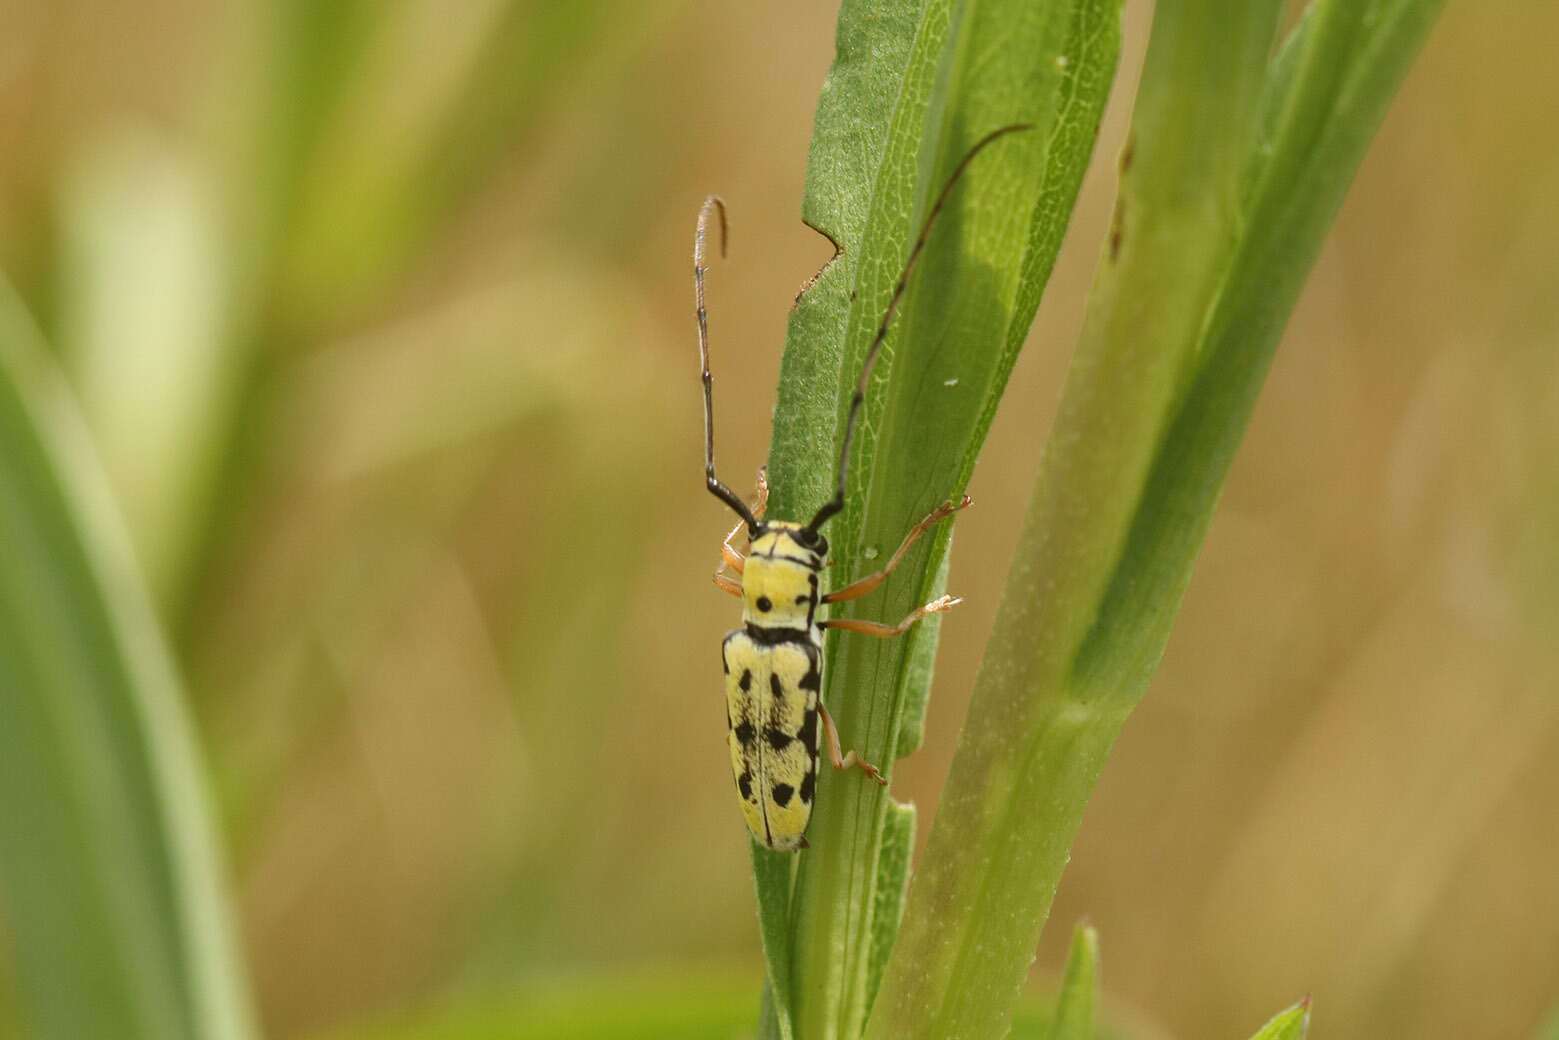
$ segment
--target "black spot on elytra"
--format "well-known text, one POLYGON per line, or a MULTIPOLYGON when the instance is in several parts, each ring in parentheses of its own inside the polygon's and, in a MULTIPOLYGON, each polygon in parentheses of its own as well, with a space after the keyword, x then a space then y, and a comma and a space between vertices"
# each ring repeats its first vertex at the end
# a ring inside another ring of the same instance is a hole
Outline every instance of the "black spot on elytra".
POLYGON ((819 691, 821 678, 819 670, 813 669, 804 674, 799 683, 801 689, 814 691, 819 691))
POLYGON ((773 798, 776 804, 783 808, 788 806, 797 790, 792 786, 787 784, 776 784, 772 789, 773 798))
POLYGON ((756 734, 756 729, 751 721, 745 721, 734 728, 734 733, 739 743, 744 746, 750 746, 754 741, 756 734))
POLYGON ((750 773, 744 771, 737 779, 737 785, 741 796, 744 801, 748 801, 752 800, 752 779, 750 773))
POLYGON ((807 804, 811 803, 815 793, 816 773, 809 773, 802 781, 799 790, 799 796, 802 803, 807 804))
POLYGON ((771 600, 765 596, 759 596, 755 602, 755 605, 760 612, 767 612, 771 610, 773 605, 771 600))
POLYGON ((772 726, 765 728, 764 735, 766 740, 775 751, 782 751, 792 743, 795 738, 777 727, 772 726))
POLYGON ((796 604, 801 604, 808 603, 811 598, 811 594, 801 594, 796 599, 796 604))
POLYGON ((782 707, 784 702, 784 695, 785 691, 782 683, 777 674, 771 673, 770 678, 770 690, 775 703, 774 707, 776 711, 782 707))
POLYGON ((750 670, 744 670, 738 684, 740 689, 745 693, 750 691, 752 680, 752 674, 750 670))
POLYGON ((810 754, 815 757, 817 753, 818 725, 818 712, 814 709, 806 712, 803 724, 800 731, 800 738, 810 754))

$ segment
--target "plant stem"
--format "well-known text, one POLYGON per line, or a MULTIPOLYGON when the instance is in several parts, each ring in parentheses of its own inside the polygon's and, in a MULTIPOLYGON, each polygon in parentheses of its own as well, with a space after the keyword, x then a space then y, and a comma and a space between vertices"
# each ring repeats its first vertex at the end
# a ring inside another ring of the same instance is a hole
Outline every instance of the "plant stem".
POLYGON ((1267 58, 1280 4, 1273 0, 1160 0, 1122 172, 1119 199, 1082 334, 959 745, 868 1034, 876 1038, 1003 1035, 1087 803, 1114 739, 1141 695, 1163 651, 1218 495, 1289 312, 1363 152, 1434 16, 1437 2, 1321 0, 1277 59, 1267 58))

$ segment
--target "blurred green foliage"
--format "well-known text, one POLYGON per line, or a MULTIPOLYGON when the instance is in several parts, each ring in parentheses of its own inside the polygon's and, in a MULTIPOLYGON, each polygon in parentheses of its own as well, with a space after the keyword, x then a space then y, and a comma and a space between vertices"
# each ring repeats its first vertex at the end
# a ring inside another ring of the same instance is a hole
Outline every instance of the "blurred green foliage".
POLYGON ((691 1040, 728 1040, 750 1030, 755 1008, 754 989, 751 978, 705 978, 668 975, 659 978, 602 980, 595 982, 566 981, 505 998, 502 1002, 419 1016, 404 1024, 364 1026, 329 1034, 327 1040, 620 1040, 631 1037, 676 1037, 691 1040))
POLYGON ((15 296, 0 283, 0 574, 0 855, 0 900, 27 1022, 41 1038, 111 1036, 134 1040, 243 1040, 253 1034, 247 995, 228 922, 225 885, 212 846, 203 780, 198 771, 181 692, 89 441, 65 387, 15 296))
MULTIPOLYGON (((761 972, 744 840, 726 776, 713 649, 731 617, 706 580, 724 518, 699 487, 697 394, 687 250, 699 197, 719 189, 733 205, 733 259, 717 289, 723 462, 738 472, 764 457, 786 305, 830 250, 795 222, 816 92, 832 57, 835 6, 648 5, 383 2, 134 6, 75 0, 11 11, 0 55, 0 264, 74 394, 117 503, 88 524, 124 522, 186 693, 212 779, 248 972, 267 1036, 413 1034, 431 1006, 525 1008, 516 987, 569 999, 572 981, 676 967, 660 988, 674 1010, 713 963, 761 972)), ((1559 789, 1555 423, 1559 411, 1553 240, 1559 233, 1547 68, 1535 48, 1559 29, 1546 4, 1451 5, 1342 209, 1234 467, 1155 687, 1122 735, 1075 847, 1054 916, 1090 916, 1112 946, 1105 1018, 1130 1023, 1128 1036, 1245 1035, 1286 998, 1311 991, 1335 1037, 1526 1035, 1551 1001, 1559 926, 1549 792, 1559 789)), ((946 632, 922 750, 898 765, 894 789, 928 809, 940 789, 1057 390, 1114 194, 1109 164, 1095 163, 1035 333, 980 462, 949 580, 969 600, 946 632)), ((0 919, 0 1035, 24 1035, 23 912, 0 919)), ((1150 11, 1128 2, 1122 80, 1101 133, 1100 155, 1118 151, 1150 11)), ((735 982, 709 999, 748 1028, 757 998, 735 982)), ((1051 978, 1065 957, 1066 929, 1050 929, 1034 975, 1051 978)))

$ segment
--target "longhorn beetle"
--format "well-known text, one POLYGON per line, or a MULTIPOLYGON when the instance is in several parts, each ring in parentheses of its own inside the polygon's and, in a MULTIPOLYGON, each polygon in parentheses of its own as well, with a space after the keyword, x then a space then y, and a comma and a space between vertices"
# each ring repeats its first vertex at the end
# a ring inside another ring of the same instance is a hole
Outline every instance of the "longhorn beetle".
POLYGON ((887 783, 879 770, 852 751, 841 756, 837 729, 822 702, 822 630, 830 628, 882 637, 899 636, 920 618, 950 609, 962 600, 944 595, 914 611, 896 626, 854 619, 818 619, 819 605, 858 599, 879 587, 922 533, 972 501, 965 495, 957 504, 946 502, 913 527, 883 569, 838 589, 820 594, 819 577, 829 549, 821 525, 843 509, 851 441, 873 364, 885 340, 906 285, 934 223, 955 184, 976 154, 1000 136, 1029 127, 1011 124, 986 135, 963 157, 936 199, 913 246, 864 361, 849 408, 839 460, 835 492, 807 524, 762 518, 768 490, 760 470, 758 503, 753 509, 715 476, 712 389, 704 296, 705 240, 711 215, 719 213, 722 256, 727 242, 724 200, 710 195, 702 205, 697 223, 694 252, 695 293, 703 389, 706 487, 741 518, 722 543, 723 566, 714 573, 715 584, 743 600, 743 627, 727 634, 722 645, 731 763, 746 823, 755 840, 778 852, 806 848, 805 832, 812 813, 819 764, 818 735, 820 718, 828 740, 830 761, 837 770, 855 766, 881 785, 887 783), (745 524, 750 546, 745 557, 731 543, 745 524), (741 579, 722 572, 728 564, 741 579))

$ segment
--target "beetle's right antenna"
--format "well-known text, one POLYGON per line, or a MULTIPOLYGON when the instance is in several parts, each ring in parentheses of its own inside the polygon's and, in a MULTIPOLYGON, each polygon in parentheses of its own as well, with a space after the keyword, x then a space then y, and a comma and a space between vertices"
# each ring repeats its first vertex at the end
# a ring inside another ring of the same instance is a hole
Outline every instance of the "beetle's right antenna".
POLYGON ((836 494, 819 509, 807 529, 816 532, 823 523, 843 508, 846 489, 846 476, 852 437, 874 363, 886 338, 906 286, 927 241, 931 229, 954 187, 974 157, 989 144, 1008 133, 1032 129, 1030 124, 1011 124, 991 132, 977 142, 962 158, 937 197, 910 252, 875 336, 869 348, 850 404, 837 474, 836 494))
POLYGON ((726 254, 727 227, 725 205, 720 197, 712 195, 705 199, 698 216, 694 250, 694 269, 698 332, 703 388, 706 478, 708 490, 723 501, 738 514, 747 525, 751 535, 757 537, 758 521, 744 501, 716 477, 714 457, 712 388, 704 291, 706 233, 712 212, 718 212, 721 237, 721 256, 726 254))

